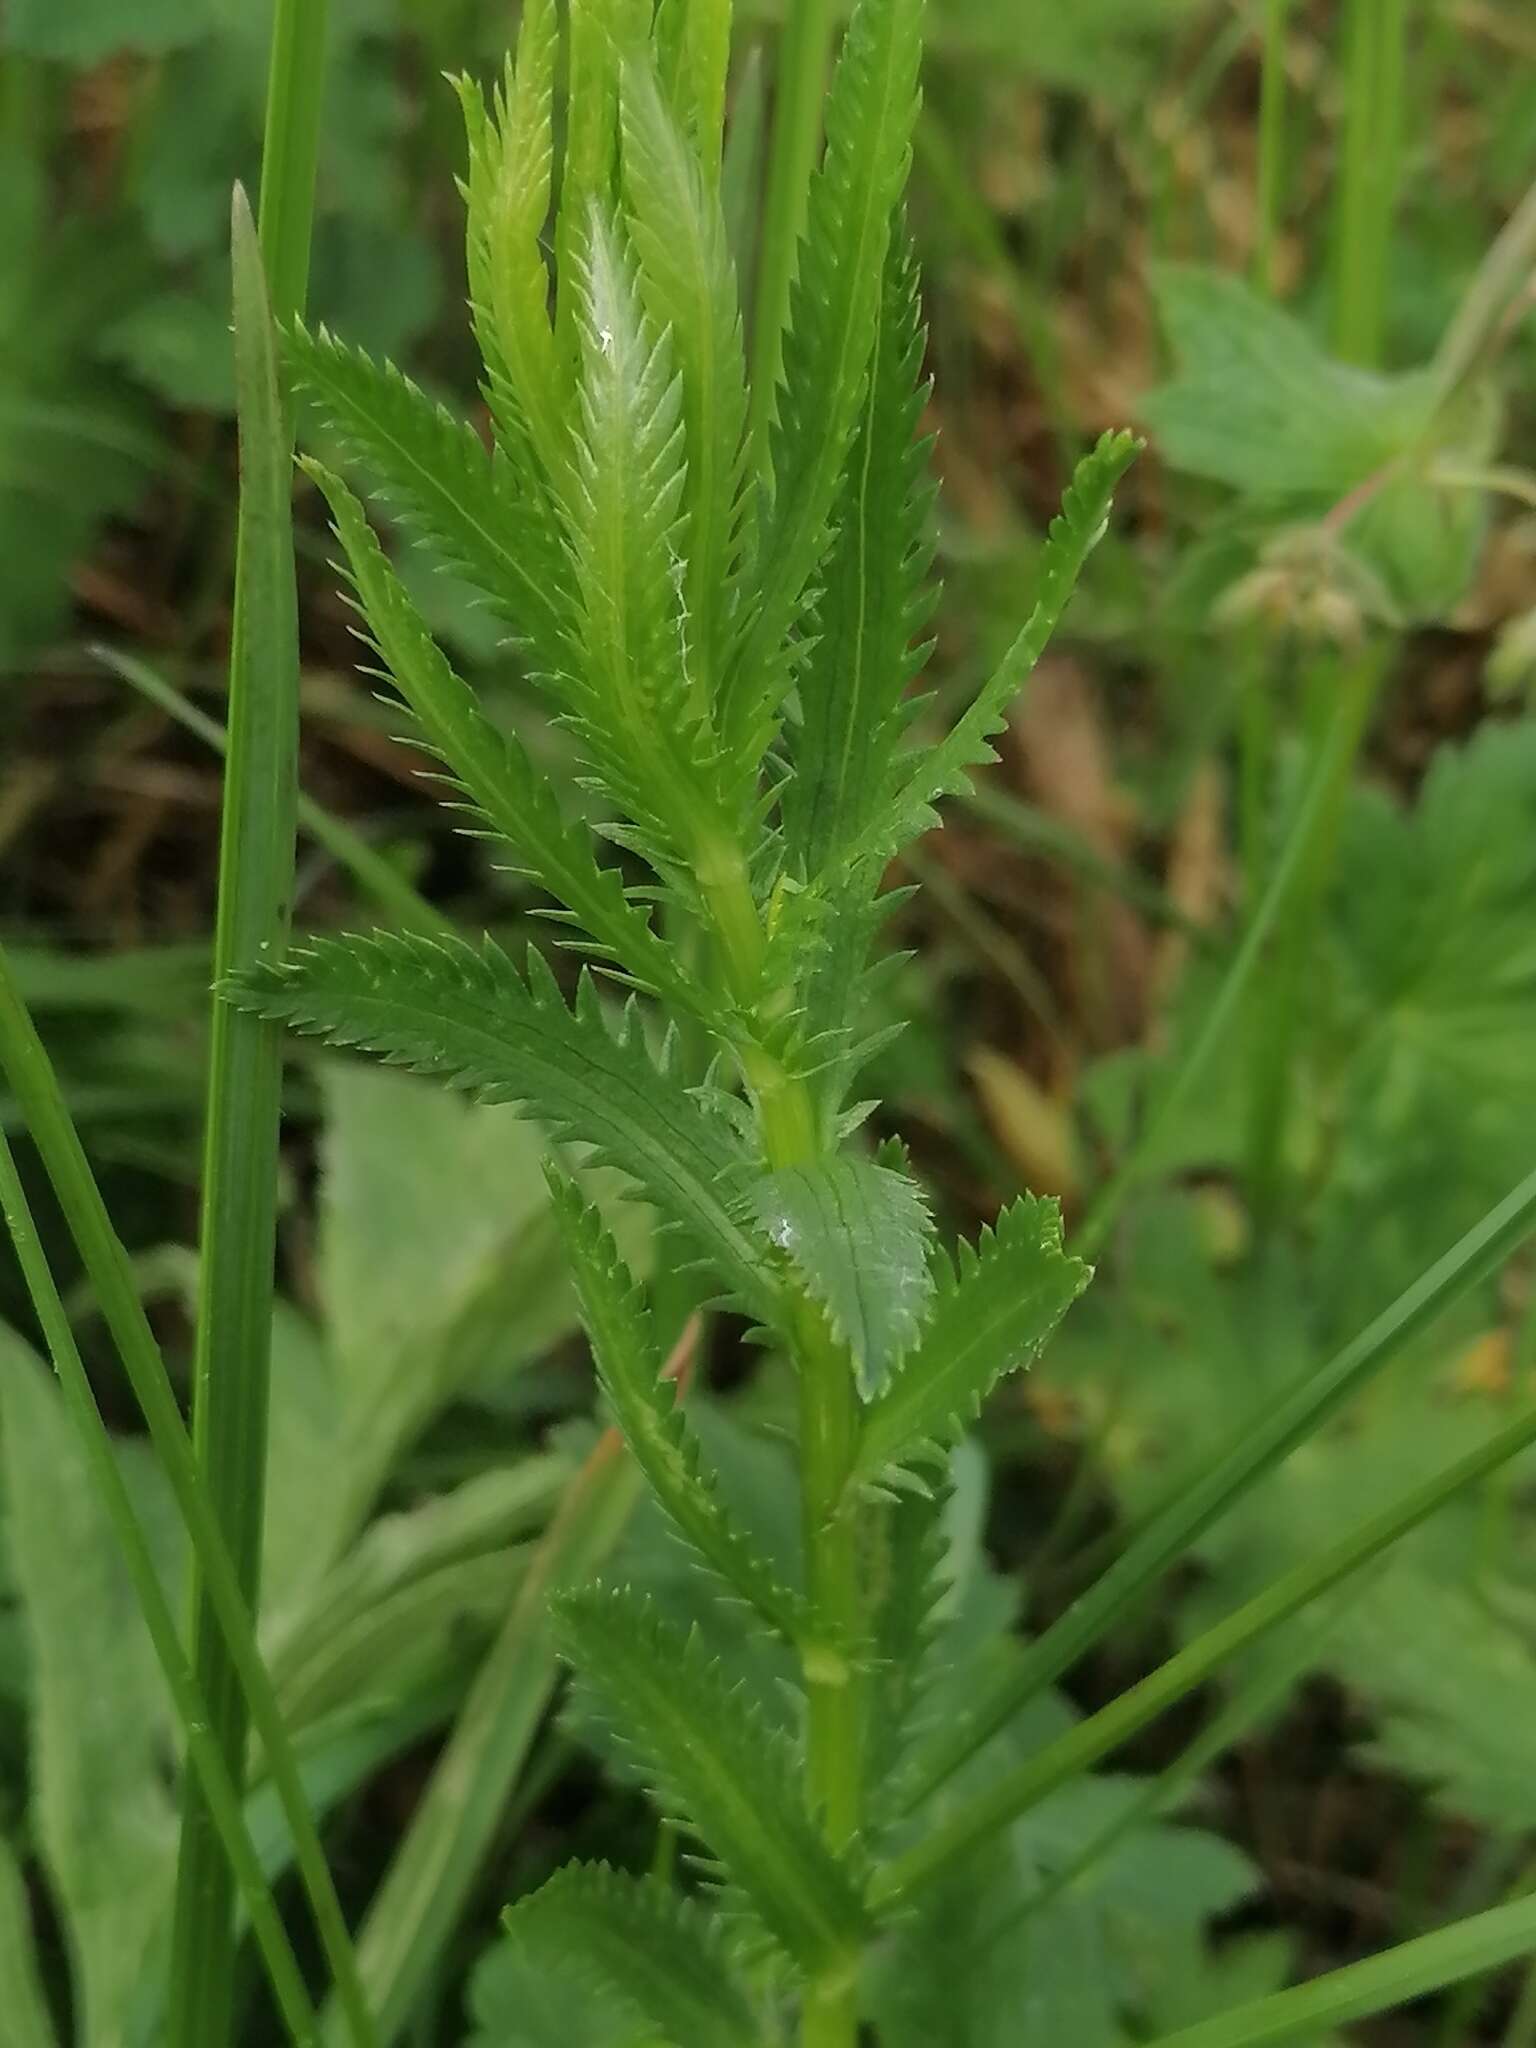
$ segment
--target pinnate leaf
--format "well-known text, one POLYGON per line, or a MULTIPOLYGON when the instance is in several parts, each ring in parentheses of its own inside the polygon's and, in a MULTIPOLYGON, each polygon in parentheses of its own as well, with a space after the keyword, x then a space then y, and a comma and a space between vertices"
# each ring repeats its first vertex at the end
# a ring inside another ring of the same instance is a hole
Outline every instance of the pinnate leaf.
POLYGON ((921 1191, 906 1174, 850 1156, 765 1174, 750 1183, 743 1201, 756 1226, 785 1256, 803 1286, 824 1313, 835 1337, 849 1349, 864 1399, 874 1399, 916 1337, 933 1288, 926 1252, 931 1220, 921 1191))
POLYGON ((509 1910, 504 1919, 508 1938, 550 1975, 603 1979, 672 2048, 752 2048, 763 2040, 750 2002, 727 1953, 719 1922, 698 1903, 657 1881, 621 1873, 603 1864, 569 1865, 509 1910))
POLYGON ((663 1363, 641 1287, 632 1277, 598 1211, 586 1201, 570 1177, 552 1167, 549 1174, 552 1195, 599 1377, 616 1419, 652 1491, 683 1537, 733 1591, 784 1637, 805 1640, 812 1628, 803 1600, 778 1582, 773 1570, 723 1508, 713 1478, 704 1471, 701 1447, 677 1399, 676 1388, 662 1377, 663 1363))
POLYGON ((591 980, 584 976, 573 1008, 567 1004, 541 955, 530 948, 524 973, 488 938, 478 948, 462 940, 377 932, 373 937, 317 941, 280 962, 264 962, 230 979, 224 991, 235 1002, 335 1044, 370 1050, 392 1063, 439 1075, 483 1100, 521 1103, 554 1133, 593 1147, 597 1157, 634 1180, 666 1220, 682 1227, 754 1314, 773 1316, 778 1287, 766 1254, 737 1220, 725 1189, 745 1164, 744 1148, 723 1120, 709 1114, 675 1076, 652 1059, 632 1008, 611 1028, 591 980))
POLYGON ((791 1957, 811 1974, 851 1965, 869 1929, 860 1885, 847 1864, 833 1855, 805 1809, 793 1753, 740 1692, 731 1687, 696 1635, 675 1628, 632 1589, 593 1589, 569 1595, 557 1605, 557 1628, 567 1655, 603 1697, 650 1772, 659 1798, 675 1818, 695 1830, 791 1957))
POLYGON ((501 454, 488 451, 471 425, 432 401, 391 363, 380 364, 326 332, 294 327, 284 339, 285 362, 297 388, 314 402, 348 454, 374 476, 387 501, 409 528, 490 599, 544 670, 560 670, 569 658, 569 631, 563 600, 569 579, 557 532, 501 454))
POLYGON ((1108 432, 1078 465, 1039 557, 1037 598, 1029 618, 996 672, 946 735, 931 748, 916 749, 897 757, 892 774, 893 795, 845 861, 884 859, 938 823, 937 802, 968 787, 974 770, 997 759, 991 740, 1004 726, 1009 708, 1037 664, 1062 617, 1086 561, 1106 529, 1114 489, 1140 445, 1129 432, 1108 432))
POLYGON ((994 1230, 985 1232, 978 1248, 962 1245, 957 1264, 941 1275, 935 1306, 919 1345, 866 1415, 855 1475, 871 1483, 891 1469, 950 1447, 974 1420, 984 1399, 1005 1376, 1029 1364, 1087 1283, 1091 1269, 1064 1252, 1059 1206, 1047 1198, 1023 1197, 1003 1213, 994 1230))

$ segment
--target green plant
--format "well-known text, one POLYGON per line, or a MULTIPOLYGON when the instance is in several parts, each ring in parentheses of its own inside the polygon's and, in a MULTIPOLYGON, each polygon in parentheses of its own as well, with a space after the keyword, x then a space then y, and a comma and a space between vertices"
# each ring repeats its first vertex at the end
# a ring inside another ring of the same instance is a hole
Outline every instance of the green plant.
MULTIPOLYGON (((930 2037, 907 1979, 928 1975, 944 1926, 996 1887, 999 1842, 1154 1717, 1536 1439, 1525 1415, 1278 1578, 1096 1717, 1064 1729, 1050 1683, 1229 1505, 1527 1232, 1536 1196, 1528 1182, 1357 1343, 1285 1393, 1180 1492, 1083 1608, 1028 1651, 1008 1646, 984 1593, 955 1616, 947 1469, 983 1397, 1036 1353, 1087 1280, 1049 1204, 1025 1197, 976 1248, 945 1254, 899 1147, 864 1147, 852 1092, 871 1047, 867 1015, 886 864, 970 778, 1065 606, 1133 444, 1109 435, 1080 468, 1040 559, 1035 611, 1002 665, 946 732, 928 732, 914 686, 931 602, 920 312, 900 204, 917 98, 917 0, 859 0, 826 99, 827 148, 802 204, 775 208, 775 237, 805 218, 778 390, 756 393, 757 437, 720 188, 725 12, 707 0, 650 11, 614 0, 572 14, 562 179, 553 183, 559 36, 551 0, 533 0, 503 85, 490 102, 466 83, 470 279, 494 448, 343 341, 294 327, 291 374, 396 512, 503 615, 580 752, 623 869, 597 847, 448 665, 341 477, 308 464, 332 511, 366 637, 458 802, 551 899, 569 941, 628 1001, 584 969, 570 997, 543 955, 420 935, 320 940, 227 977, 228 998, 256 1013, 525 1107, 552 1135, 551 1190, 604 1392, 651 1493, 696 1566, 681 1607, 630 1584, 577 1589, 556 1602, 557 1632, 583 1681, 582 1720, 704 1848, 724 1889, 708 1907, 653 1877, 573 1868, 519 1903, 511 1918, 513 1990, 487 1988, 481 2014, 496 2041, 540 2040, 542 2000, 575 1997, 590 2041, 766 2042, 792 2018, 806 2048, 851 2048, 867 2018, 892 2045, 930 2037), (799 1416, 791 1483, 799 1537, 768 1545, 672 1389, 647 1295, 570 1173, 567 1152, 618 1170, 656 1212, 670 1261, 699 1261, 709 1289, 788 1362, 799 1416), (651 1036, 638 997, 714 1055, 706 1073, 651 1036), (1043 1739, 1020 1752, 1016 1717, 1033 1713, 1043 1739)), ((1278 2040, 1519 1952, 1530 1927, 1523 1907, 1326 1987, 1199 2022, 1192 2040, 1278 2040)), ((1166 1989, 1132 1972, 1090 2024, 1178 2025, 1166 1989)), ((1182 1906, 1187 1943, 1230 1875, 1182 1906)), ((806 11, 790 46, 810 65, 820 16, 806 11)), ((804 127, 800 68, 780 115, 804 127)))

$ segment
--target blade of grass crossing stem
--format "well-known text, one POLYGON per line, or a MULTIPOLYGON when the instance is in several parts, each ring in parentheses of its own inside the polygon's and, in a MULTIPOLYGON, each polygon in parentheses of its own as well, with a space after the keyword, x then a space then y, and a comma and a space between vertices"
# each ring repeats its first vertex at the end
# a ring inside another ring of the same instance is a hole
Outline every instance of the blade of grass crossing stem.
MULTIPOLYGON (((641 1482, 616 1433, 608 1432, 573 1480, 499 1634, 476 1677, 400 1846, 369 1909, 359 1937, 359 1960, 370 2005, 377 2018, 381 2048, 398 2041, 453 1935, 506 1814, 508 1802, 558 1683, 559 1666, 547 1622, 550 1595, 585 1581, 610 1553, 640 1496, 641 1482)), ((326 2048, 345 2048, 344 2016, 333 2010, 324 2015, 326 2048)))
POLYGON ((352 2048, 374 2048, 375 2041, 345 1923, 304 1790, 287 1730, 261 1657, 230 1553, 144 1309, 135 1270, 111 1223, 49 1059, 20 995, 6 953, 0 945, 0 1059, 77 1248, 185 1526, 212 1608, 229 1649, 295 1848, 295 1859, 324 1953, 348 2019, 352 2048))
MULTIPOLYGON (((215 942, 215 979, 286 945, 294 875, 297 782, 298 636, 291 506, 291 443, 279 390, 275 337, 261 251, 243 192, 237 189, 232 216, 236 374, 240 435, 240 508, 229 698, 230 706, 215 942)), ((212 1018, 203 1161, 200 1285, 193 1378, 193 1431, 197 1457, 221 1522, 246 1608, 257 1613, 264 1500, 282 1058, 281 1032, 216 1001, 212 1018)), ((232 1876, 200 1787, 190 1777, 184 1783, 167 2027, 172 2048, 218 2048, 232 2036, 236 1942, 232 1876)), ((218 1742, 235 1785, 243 1787, 249 1723, 244 1693, 194 1563, 192 1655, 218 1742)))
POLYGON ((1307 1983, 1253 2002, 1150 2043, 1148 2048, 1278 2048, 1278 2044, 1316 2039, 1319 2033, 1365 2019, 1529 1955, 1536 1947, 1536 1895, 1484 1912, 1307 1983))
POLYGON ((1110 1570, 1029 1645, 1011 1673, 983 1692, 967 1718, 932 1742, 914 1772, 912 1803, 916 1803, 963 1765, 1032 1698, 1073 1666, 1181 1555, 1259 1480, 1312 1435, 1395 1356, 1400 1349, 1506 1259, 1536 1228, 1536 1173, 1530 1175, 1359 1336, 1316 1371, 1305 1375, 1250 1418, 1201 1470, 1183 1476, 1110 1570))
POLYGON ((1424 1521, 1458 1493, 1482 1480, 1536 1441, 1535 1409, 1485 1444, 1363 1524, 1321 1554, 1290 1571, 1106 1707, 1010 1771, 999 1774, 985 1794, 964 1804, 917 1846, 893 1862, 875 1881, 871 1897, 877 1906, 893 1909, 945 1874, 975 1848, 1028 1811, 1060 1785, 1085 1772, 1206 1681, 1231 1658, 1307 1608, 1424 1521))
POLYGON ((1095 1199, 1076 1234, 1072 1250, 1090 1260, 1101 1247, 1127 1196, 1155 1162, 1157 1145, 1205 1071, 1247 993, 1281 915, 1309 865, 1312 848, 1329 810, 1342 770, 1353 755, 1358 739, 1353 721, 1341 717, 1332 723, 1300 800, 1265 891, 1196 1036, 1149 1111, 1135 1147, 1095 1199))
POLYGON ((781 31, 775 79, 774 110, 755 295, 750 433, 762 467, 767 463, 767 435, 774 415, 800 240, 806 221, 810 186, 822 131, 822 112, 831 54, 835 10, 831 0, 791 0, 781 31))
MULTIPOLYGON (((359 832, 301 791, 297 811, 299 826, 341 866, 348 871, 361 890, 406 928, 435 934, 454 929, 451 922, 420 894, 359 832)), ((98 644, 89 651, 132 688, 169 715, 218 754, 228 754, 228 732, 222 724, 199 707, 158 670, 129 652, 98 644)))
POLYGON ((316 2023, 303 1980, 248 1831, 240 1800, 210 1726, 206 1705, 182 1647, 177 1625, 94 1397, 64 1306, 42 1249, 8 1141, 0 1133, 0 1204, 63 1396, 65 1407, 90 1469, 94 1485, 113 1526, 133 1588, 168 1687, 192 1768, 196 1772, 265 1962, 272 1991, 292 2043, 307 2048, 316 2040, 316 2023))

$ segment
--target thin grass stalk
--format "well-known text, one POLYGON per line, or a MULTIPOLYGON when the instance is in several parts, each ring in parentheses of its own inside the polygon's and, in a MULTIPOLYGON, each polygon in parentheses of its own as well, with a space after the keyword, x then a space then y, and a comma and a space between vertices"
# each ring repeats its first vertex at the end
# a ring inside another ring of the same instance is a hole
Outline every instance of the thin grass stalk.
POLYGON ((1250 2003, 1151 2043, 1148 2048, 1280 2048, 1281 2043, 1315 2041, 1319 2034, 1380 2013, 1487 1972, 1529 1954, 1536 1945, 1536 1895, 1488 1911, 1292 1989, 1250 2003))
POLYGON ((1238 948, 1193 1040, 1150 1107, 1134 1147, 1093 1201, 1076 1234, 1074 1250, 1090 1259, 1103 1245, 1128 1196, 1155 1165, 1159 1145, 1209 1065, 1263 964, 1269 944, 1314 860, 1318 838, 1359 741, 1351 723, 1341 716, 1329 733, 1302 794, 1280 854, 1238 948))
POLYGON ((1426 1520, 1456 1494, 1474 1485, 1536 1442, 1535 1409, 1315 1557, 1294 1568, 1097 1713, 1011 1771, 1001 1773, 984 1794, 966 1802, 913 1849, 897 1859, 876 1879, 871 1896, 878 1907, 895 1908, 945 1876, 974 1850, 1067 1781, 1080 1776, 1193 1691, 1240 1652, 1309 1607, 1426 1520))
POLYGON ((1281 224, 1285 184, 1287 127, 1287 37, 1293 0, 1265 0, 1258 143, 1259 153, 1256 195, 1256 216, 1252 274, 1256 288, 1267 297, 1275 290, 1275 260, 1281 224))
MULTIPOLYGON (((358 1956, 381 2048, 400 2040, 446 1951, 508 1813, 508 1802, 559 1683, 559 1663, 547 1625, 550 1596, 585 1581, 602 1565, 629 1521, 640 1492, 640 1480, 616 1433, 608 1432, 572 1481, 498 1635, 481 1667, 359 1932, 358 1956)), ((335 2000, 322 2018, 325 2048, 347 2048, 346 2014, 335 2000)))
POLYGON ((755 287, 750 428, 760 467, 767 468, 767 435, 774 416, 800 241, 806 223, 810 185, 822 134, 822 109, 834 36, 835 0, 791 0, 779 41, 768 168, 755 287))
POLYGON ((316 2021, 300 1971, 252 1841, 238 1795, 212 1731, 207 1706, 184 1651, 177 1625, 101 1416, 61 1298, 37 1234, 9 1142, 0 1133, 0 1205, 61 1391, 65 1409, 91 1473, 92 1483, 113 1528, 133 1590, 164 1675, 192 1769, 196 1774, 261 1953, 279 2012, 293 2048, 309 2048, 317 2040, 316 2021))
POLYGON ((376 2048, 345 1923, 300 1776, 290 1738, 261 1656, 228 1548, 143 1306, 132 1263, 113 1227, 50 1062, 23 1000, 4 949, 0 946, 0 1060, 66 1221, 175 1500, 241 1684, 274 1788, 295 1844, 295 1860, 326 1959, 347 2012, 351 2048, 376 2048))
MULTIPOLYGON (((351 875, 365 895, 403 927, 435 935, 454 929, 453 922, 435 907, 362 834, 300 790, 296 817, 302 830, 351 875)), ((227 755, 229 740, 227 728, 207 713, 150 664, 124 650, 98 645, 89 651, 144 698, 156 705, 218 754, 227 755)))
POLYGON ((1536 1229, 1536 1176, 1534 1171, 1361 1334, 1317 1371, 1305 1375, 1244 1423, 1201 1468, 1182 1475, 1115 1564, 1052 1625, 1029 1645, 1013 1671, 985 1690, 961 1724, 934 1738, 916 1763, 908 1802, 914 1806, 944 1782, 1039 1693, 1076 1664, 1137 1602, 1153 1583, 1266 1474, 1323 1426, 1418 1334, 1504 1262, 1536 1229))
POLYGON ((1341 178, 1337 195, 1334 249, 1334 340, 1338 355, 1369 368, 1380 365, 1389 285, 1389 256, 1401 172, 1408 0, 1349 0, 1346 22, 1345 88, 1346 99, 1341 178))
MULTIPOLYGON (((236 201, 236 350, 241 392, 241 484, 229 690, 229 726, 214 949, 216 979, 286 945, 290 927, 296 844, 299 660, 292 522, 292 433, 278 392, 271 324, 302 312, 307 290, 327 27, 326 0, 275 0, 255 279, 246 281, 236 201)), ((271 1305, 275 1252, 283 1040, 279 1028, 215 1000, 212 1013, 203 1156, 200 1288, 193 1367, 193 1438, 248 1613, 258 1613, 269 1405, 271 1305)), ((217 2048, 232 2036, 237 1935, 230 1868, 197 1781, 189 1777, 185 1787, 171 1951, 168 2039, 172 2048, 217 2048)), ((246 1695, 195 1560, 192 1585, 192 1657, 227 1769, 237 1788, 245 1784, 249 1730, 246 1695)))

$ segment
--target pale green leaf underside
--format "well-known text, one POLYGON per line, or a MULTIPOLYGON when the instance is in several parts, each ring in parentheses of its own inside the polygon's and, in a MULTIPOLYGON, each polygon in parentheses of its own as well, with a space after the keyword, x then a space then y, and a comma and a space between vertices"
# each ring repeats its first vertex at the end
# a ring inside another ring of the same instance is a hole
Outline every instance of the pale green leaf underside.
POLYGON ((1053 1201, 1025 1196, 1005 1211, 977 1248, 962 1246, 957 1267, 941 1277, 935 1307, 920 1342, 882 1395, 867 1411, 855 1475, 868 1482, 911 1459, 933 1454, 953 1444, 975 1418, 984 1399, 1002 1379, 1031 1361, 1090 1278, 1090 1269, 1063 1251, 1059 1209, 1053 1201))
POLYGON ((865 1400, 875 1398, 916 1338, 933 1289, 926 1253, 931 1221, 921 1192, 904 1173, 845 1156, 822 1164, 768 1173, 751 1182, 743 1199, 756 1227, 788 1260, 801 1284, 822 1309, 835 1336, 848 1348, 865 1400))
POLYGON ((605 1699, 617 1723, 653 1774, 658 1796, 677 1818, 695 1830, 791 1957, 810 1973, 846 1966, 858 1952, 869 1930, 860 1888, 850 1870, 831 1854, 805 1808, 791 1753, 742 1694, 732 1688, 695 1633, 686 1635, 669 1624, 634 1589, 595 1589, 570 1596, 559 1604, 556 1621, 566 1654, 605 1699))

